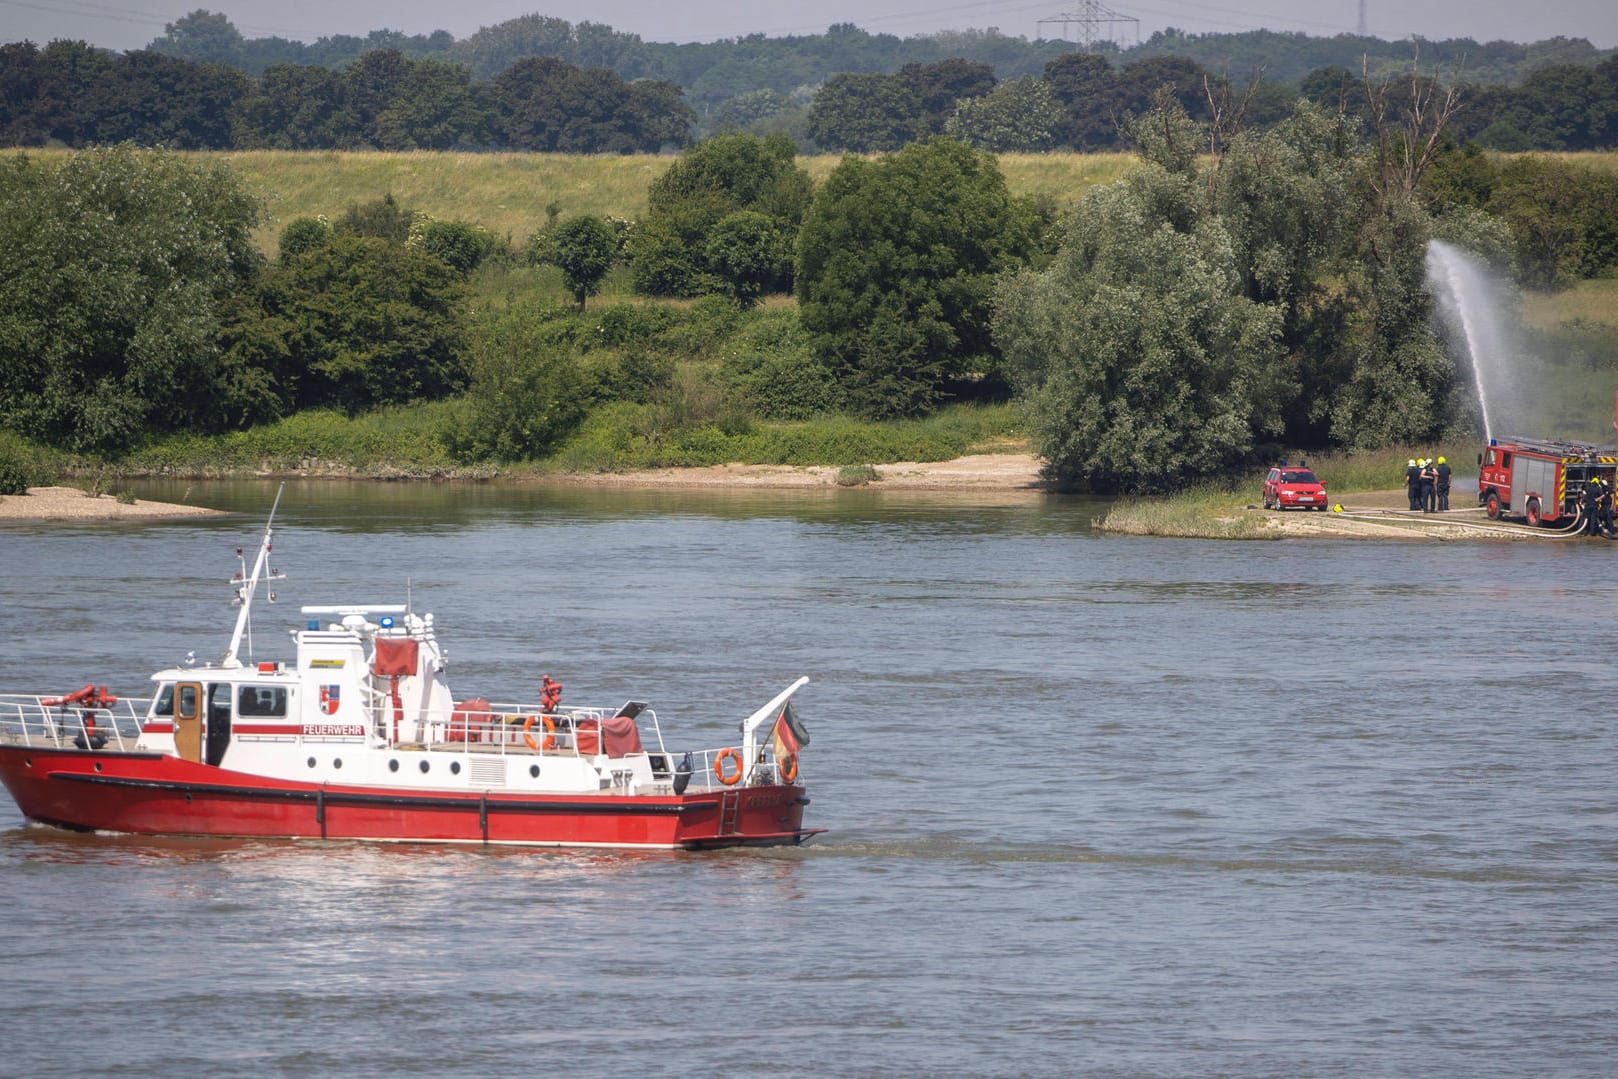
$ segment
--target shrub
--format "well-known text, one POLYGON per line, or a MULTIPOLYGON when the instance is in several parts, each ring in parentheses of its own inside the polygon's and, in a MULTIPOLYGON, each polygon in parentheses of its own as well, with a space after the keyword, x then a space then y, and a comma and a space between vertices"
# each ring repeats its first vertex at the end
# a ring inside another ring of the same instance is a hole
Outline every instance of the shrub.
POLYGON ((485 231, 464 222, 435 220, 429 222, 421 228, 417 237, 419 246, 463 274, 469 274, 481 264, 492 248, 492 241, 485 231))
POLYGON ((279 240, 279 258, 283 263, 307 252, 325 246, 332 238, 332 231, 328 223, 319 218, 303 217, 290 221, 281 234, 279 240))
POLYGON ((460 458, 515 460, 544 456, 576 427, 589 407, 588 381, 572 350, 549 343, 545 319, 531 311, 512 310, 481 328, 472 340, 471 384, 467 395, 471 410, 470 422, 454 433, 452 447, 460 458))
POLYGON ((611 347, 648 342, 679 322, 680 318, 675 310, 661 305, 621 303, 596 309, 593 330, 581 336, 580 347, 590 347, 595 344, 611 347))
POLYGON ((721 370, 729 386, 765 419, 800 420, 841 409, 844 397, 831 367, 814 350, 793 309, 782 309, 751 318, 721 353, 721 370))
POLYGON ((8 454, 0 453, 0 495, 25 495, 30 485, 30 473, 22 462, 8 454))

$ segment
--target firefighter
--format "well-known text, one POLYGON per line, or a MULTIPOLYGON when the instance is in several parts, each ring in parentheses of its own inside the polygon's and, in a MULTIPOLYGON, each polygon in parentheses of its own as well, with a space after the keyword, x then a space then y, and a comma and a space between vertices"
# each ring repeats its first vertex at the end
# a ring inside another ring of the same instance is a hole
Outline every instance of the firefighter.
POLYGON ((1413 511, 1419 508, 1418 502, 1420 487, 1420 469, 1415 459, 1409 459, 1405 477, 1405 485, 1407 490, 1408 508, 1413 511))
POLYGON ((1610 493, 1605 487, 1598 475, 1586 481, 1581 498, 1581 509, 1585 518, 1583 531, 1590 535, 1612 534, 1614 530, 1610 493))
POLYGON ((1597 476, 1594 481, 1597 491, 1596 521, 1602 534, 1610 538, 1618 535, 1618 528, 1615 528, 1614 517, 1614 494, 1612 486, 1602 476, 1597 476))
POLYGON ((1434 512, 1436 484, 1436 472, 1431 458, 1422 460, 1420 475, 1420 506, 1424 513, 1434 512))
POLYGON ((1436 495, 1438 511, 1448 511, 1452 471, 1443 455, 1437 457, 1436 476, 1436 495))

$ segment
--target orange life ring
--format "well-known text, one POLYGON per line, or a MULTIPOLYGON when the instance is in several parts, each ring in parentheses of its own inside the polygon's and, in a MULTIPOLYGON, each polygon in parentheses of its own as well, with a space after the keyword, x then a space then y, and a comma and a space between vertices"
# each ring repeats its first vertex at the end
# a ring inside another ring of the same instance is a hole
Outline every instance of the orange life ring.
POLYGON ((556 740, 554 736, 555 724, 551 716, 536 716, 530 715, 523 726, 523 739, 528 748, 535 750, 553 750, 556 746, 556 740), (533 726, 536 719, 542 720, 545 735, 542 743, 536 740, 531 732, 533 726))
POLYGON ((733 786, 741 779, 744 769, 743 763, 739 753, 736 749, 727 747, 719 752, 714 761, 713 769, 719 781, 725 786, 733 786), (728 759, 735 762, 735 772, 728 772, 723 763, 728 759))
POLYGON ((794 753, 776 761, 778 778, 785 783, 792 783, 798 776, 798 760, 794 753))

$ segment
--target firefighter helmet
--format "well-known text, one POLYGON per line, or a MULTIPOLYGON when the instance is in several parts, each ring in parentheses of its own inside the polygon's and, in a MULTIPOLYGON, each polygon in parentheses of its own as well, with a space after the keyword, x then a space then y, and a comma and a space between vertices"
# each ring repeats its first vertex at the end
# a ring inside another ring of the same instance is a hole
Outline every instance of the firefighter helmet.
POLYGON ((1437 459, 1437 463, 1442 464, 1446 463, 1445 457, 1441 455, 1437 459))

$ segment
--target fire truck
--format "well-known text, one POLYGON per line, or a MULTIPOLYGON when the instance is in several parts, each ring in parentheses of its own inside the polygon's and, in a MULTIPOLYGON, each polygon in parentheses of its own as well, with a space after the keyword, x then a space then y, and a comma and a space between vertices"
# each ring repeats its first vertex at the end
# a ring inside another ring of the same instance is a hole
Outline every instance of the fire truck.
POLYGON ((1519 439, 1491 439, 1484 453, 1479 456, 1479 501, 1491 519, 1517 516, 1534 525, 1572 522, 1579 514, 1579 506, 1586 484, 1599 477, 1612 484, 1618 471, 1618 448, 1567 441, 1519 439))

